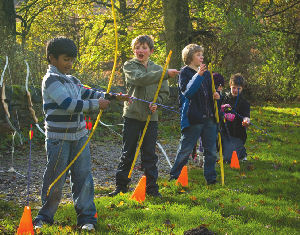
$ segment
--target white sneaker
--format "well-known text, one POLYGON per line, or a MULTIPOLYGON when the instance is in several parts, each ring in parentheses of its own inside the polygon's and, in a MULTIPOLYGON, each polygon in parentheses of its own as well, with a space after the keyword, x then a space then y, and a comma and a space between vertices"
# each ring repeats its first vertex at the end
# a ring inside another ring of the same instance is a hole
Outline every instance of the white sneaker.
POLYGON ((95 228, 93 224, 85 224, 80 228, 83 230, 90 231, 95 230, 95 228))
POLYGON ((42 220, 38 220, 38 221, 34 223, 34 229, 41 229, 42 228, 44 223, 43 222, 42 220))

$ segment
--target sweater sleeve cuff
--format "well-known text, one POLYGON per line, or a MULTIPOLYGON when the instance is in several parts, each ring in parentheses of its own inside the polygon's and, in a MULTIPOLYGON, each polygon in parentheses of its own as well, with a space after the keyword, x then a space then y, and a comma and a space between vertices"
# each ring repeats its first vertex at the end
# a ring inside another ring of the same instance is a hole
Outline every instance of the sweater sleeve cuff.
POLYGON ((89 111, 94 111, 99 109, 99 104, 98 99, 90 99, 89 102, 89 111))
POLYGON ((97 96, 96 97, 97 99, 102 98, 106 97, 105 96, 105 93, 103 92, 97 92, 97 96))
POLYGON ((168 74, 168 69, 167 69, 164 75, 164 80, 166 80, 170 78, 168 74))

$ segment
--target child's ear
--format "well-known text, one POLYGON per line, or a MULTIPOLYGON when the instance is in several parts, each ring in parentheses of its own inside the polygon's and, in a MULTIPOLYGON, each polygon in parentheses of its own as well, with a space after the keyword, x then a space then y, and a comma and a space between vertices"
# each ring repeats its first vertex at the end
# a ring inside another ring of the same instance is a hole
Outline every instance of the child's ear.
POLYGON ((154 49, 151 49, 150 51, 151 55, 154 51, 154 49))
POLYGON ((50 61, 50 62, 54 60, 55 58, 53 54, 49 54, 48 58, 50 61))

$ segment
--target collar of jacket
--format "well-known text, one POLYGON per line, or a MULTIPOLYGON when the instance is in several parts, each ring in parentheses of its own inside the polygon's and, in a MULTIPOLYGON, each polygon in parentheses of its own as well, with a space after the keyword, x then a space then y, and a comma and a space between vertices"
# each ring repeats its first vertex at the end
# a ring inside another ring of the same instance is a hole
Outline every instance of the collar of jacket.
MULTIPOLYGON (((137 58, 132 58, 134 59, 130 60, 136 63, 144 66, 144 64, 140 62, 137 58)), ((149 59, 147 63, 148 66, 153 64, 154 62, 153 61, 149 59)))

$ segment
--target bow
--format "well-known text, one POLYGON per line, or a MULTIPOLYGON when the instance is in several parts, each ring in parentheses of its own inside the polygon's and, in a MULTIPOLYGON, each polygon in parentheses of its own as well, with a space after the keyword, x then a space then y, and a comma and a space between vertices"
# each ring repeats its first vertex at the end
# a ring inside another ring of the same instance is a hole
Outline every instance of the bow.
MULTIPOLYGON (((88 138, 82 147, 73 159, 69 164, 62 172, 52 183, 49 187, 47 193, 47 197, 49 194, 51 189, 54 185, 69 169, 77 159, 85 148, 89 142, 93 135, 97 127, 100 120, 100 118, 103 112, 103 110, 100 110, 99 113, 95 122, 95 124, 88 138)), ((115 73, 117 61, 118 49, 118 40, 117 29, 116 18, 114 8, 114 2, 115 1, 111 0, 112 8, 112 13, 114 21, 115 41, 115 47, 114 62, 112 71, 109 82, 108 87, 106 93, 109 93, 110 90, 112 85, 112 81, 115 73)))
MULTIPOLYGON (((221 178, 221 183, 223 187, 224 185, 224 171, 223 160, 222 145, 220 129, 219 111, 218 110, 217 100, 212 99, 214 100, 215 118, 217 123, 218 135, 219 155, 220 157, 221 178)), ((212 64, 210 63, 208 67, 209 72, 210 71, 212 86, 212 91, 213 95, 216 91, 216 89, 215 87, 213 75, 212 68, 212 64)))
POLYGON ((9 68, 8 60, 8 56, 6 56, 6 62, 5 66, 1 75, 0 85, 1 93, 1 106, 4 111, 5 115, 5 119, 8 124, 13 131, 17 133, 20 139, 20 143, 23 144, 21 130, 20 132, 19 128, 15 127, 10 120, 11 115, 10 115, 8 106, 6 96, 5 90, 5 86, 4 77, 6 69, 9 68))
POLYGON ((35 125, 42 134, 45 135, 45 133, 39 125, 38 122, 38 118, 36 116, 34 108, 33 110, 33 105, 31 97, 31 94, 28 87, 28 82, 30 73, 30 69, 27 61, 25 60, 24 59, 27 69, 27 71, 25 85, 26 93, 28 104, 28 108, 30 112, 32 118, 35 124, 35 125))

